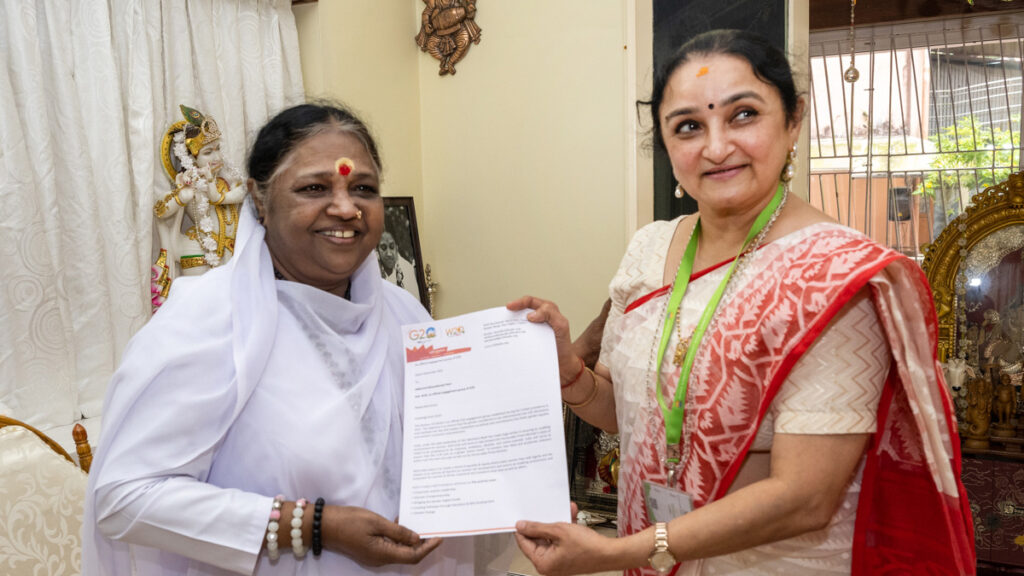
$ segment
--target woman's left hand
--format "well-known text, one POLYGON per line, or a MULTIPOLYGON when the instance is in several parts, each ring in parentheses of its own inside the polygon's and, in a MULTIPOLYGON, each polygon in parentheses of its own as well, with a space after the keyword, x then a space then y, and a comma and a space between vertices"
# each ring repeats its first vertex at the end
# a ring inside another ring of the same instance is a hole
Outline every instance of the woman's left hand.
POLYGON ((581 525, 564 523, 544 523, 521 521, 517 523, 515 537, 521 550, 543 576, 566 576, 576 574, 586 574, 598 571, 620 569, 615 560, 618 540, 600 535, 592 529, 581 525))

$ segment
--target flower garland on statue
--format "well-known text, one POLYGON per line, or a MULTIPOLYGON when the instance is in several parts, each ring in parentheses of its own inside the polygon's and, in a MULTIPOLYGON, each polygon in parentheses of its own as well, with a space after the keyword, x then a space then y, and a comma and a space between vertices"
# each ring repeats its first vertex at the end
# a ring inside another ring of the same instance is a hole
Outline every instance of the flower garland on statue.
MULTIPOLYGON (((220 266, 221 258, 218 254, 218 243, 214 230, 214 220, 210 213, 210 201, 205 191, 211 183, 200 172, 185 145, 185 136, 183 131, 179 131, 174 137, 173 152, 180 162, 182 167, 182 180, 181 187, 189 186, 197 191, 194 196, 197 220, 195 224, 199 243, 204 252, 204 259, 210 267, 220 266)), ((228 181, 239 181, 240 177, 235 169, 225 162, 222 171, 227 172, 228 181)))

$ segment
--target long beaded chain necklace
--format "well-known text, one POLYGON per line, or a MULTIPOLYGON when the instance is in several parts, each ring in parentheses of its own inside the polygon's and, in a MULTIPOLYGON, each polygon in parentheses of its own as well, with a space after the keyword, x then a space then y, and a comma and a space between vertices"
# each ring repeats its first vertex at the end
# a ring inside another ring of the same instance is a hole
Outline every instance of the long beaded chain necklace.
POLYGON ((656 396, 665 417, 666 429, 666 454, 663 462, 667 471, 667 484, 672 487, 676 481, 677 467, 685 458, 684 451, 688 453, 689 443, 681 438, 686 389, 696 350, 691 351, 690 346, 695 339, 699 346, 708 328, 713 330, 720 300, 727 295, 731 297, 734 285, 730 280, 747 267, 757 248, 763 244, 768 233, 784 207, 788 192, 788 186, 780 186, 772 200, 760 215, 752 228, 753 238, 748 237, 694 330, 689 337, 683 337, 678 312, 687 287, 699 236, 699 216, 687 243, 687 251, 682 257, 661 314, 664 324, 661 332, 656 334, 649 363, 648 377, 654 379, 656 396), (660 383, 661 358, 667 342, 666 330, 671 330, 670 324, 674 324, 678 340, 673 357, 673 364, 682 367, 674 401, 668 406, 662 397, 660 383), (677 283, 684 276, 682 289, 677 291, 677 283))

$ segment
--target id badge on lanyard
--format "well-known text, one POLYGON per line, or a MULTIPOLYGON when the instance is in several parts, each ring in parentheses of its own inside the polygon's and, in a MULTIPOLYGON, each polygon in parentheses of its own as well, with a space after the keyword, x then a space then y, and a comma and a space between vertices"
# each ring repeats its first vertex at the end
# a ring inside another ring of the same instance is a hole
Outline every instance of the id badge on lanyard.
POLYGON ((648 518, 652 524, 659 522, 668 522, 691 511, 693 507, 691 496, 685 492, 650 481, 644 481, 643 485, 645 502, 648 518))

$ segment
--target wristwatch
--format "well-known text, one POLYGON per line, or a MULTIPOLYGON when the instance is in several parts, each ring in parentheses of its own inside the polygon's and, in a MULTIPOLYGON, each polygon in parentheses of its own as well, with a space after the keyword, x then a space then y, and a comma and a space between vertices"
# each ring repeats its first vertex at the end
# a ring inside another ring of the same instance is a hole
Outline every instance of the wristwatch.
POLYGON ((660 574, 668 574, 678 562, 669 550, 667 524, 663 522, 655 523, 654 544, 654 549, 648 559, 650 566, 660 574))

